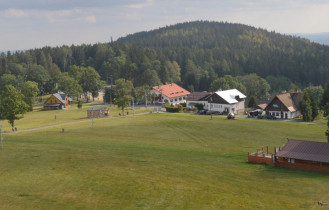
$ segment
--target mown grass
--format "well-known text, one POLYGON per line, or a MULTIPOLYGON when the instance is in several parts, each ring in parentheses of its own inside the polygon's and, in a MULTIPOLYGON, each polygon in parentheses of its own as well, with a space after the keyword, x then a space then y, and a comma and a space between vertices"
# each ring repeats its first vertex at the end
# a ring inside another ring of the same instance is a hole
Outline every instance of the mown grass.
MULTIPOLYGON (((76 121, 80 121, 88 119, 87 116, 87 110, 92 107, 94 107, 97 105, 88 104, 84 104, 82 108, 78 109, 76 105, 72 105, 71 109, 57 110, 49 110, 45 111, 43 110, 39 110, 31 112, 26 113, 22 119, 15 121, 15 126, 18 130, 22 130, 31 128, 47 126, 65 123, 76 121)), ((117 117, 122 110, 115 106, 110 107, 106 105, 109 109, 109 113, 110 117, 117 117)), ((3 132, 11 132, 11 125, 5 119, 0 122, 3 126, 3 132)), ((146 112, 150 112, 152 109, 147 109, 143 107, 139 108, 135 108, 135 114, 146 112)), ((129 115, 133 114, 131 108, 128 108, 129 115)), ((100 106, 105 106, 104 104, 100 106)), ((126 109, 125 114, 126 116, 126 109)))
POLYGON ((0 191, 1 209, 257 209, 323 209, 317 205, 317 201, 329 201, 329 174, 289 170, 263 165, 247 163, 247 152, 268 145, 272 148, 284 144, 287 137, 292 138, 319 141, 326 141, 324 134, 326 126, 270 121, 244 119, 232 120, 216 117, 211 120, 206 116, 199 116, 168 114, 151 114, 136 117, 104 119, 97 120, 93 128, 90 121, 65 126, 65 133, 61 133, 60 127, 31 132, 15 134, 5 134, 4 148, 0 152, 0 176, 1 180, 0 191))

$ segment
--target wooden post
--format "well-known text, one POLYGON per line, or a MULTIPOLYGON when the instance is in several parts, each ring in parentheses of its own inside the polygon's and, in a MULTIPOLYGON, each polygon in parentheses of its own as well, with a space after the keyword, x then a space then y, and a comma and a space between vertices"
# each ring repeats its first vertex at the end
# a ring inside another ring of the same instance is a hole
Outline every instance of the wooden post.
POLYGON ((268 153, 268 145, 267 147, 267 155, 268 153))

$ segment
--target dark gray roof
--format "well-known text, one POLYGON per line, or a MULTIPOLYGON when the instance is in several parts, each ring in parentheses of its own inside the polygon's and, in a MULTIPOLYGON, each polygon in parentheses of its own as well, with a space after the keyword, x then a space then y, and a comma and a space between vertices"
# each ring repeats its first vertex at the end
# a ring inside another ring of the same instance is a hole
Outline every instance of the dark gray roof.
POLYGON ((54 97, 55 97, 59 100, 64 104, 65 104, 65 96, 67 95, 63 94, 56 93, 52 95, 54 95, 54 97))
POLYGON ((93 107, 87 110, 89 111, 100 110, 100 111, 107 110, 109 109, 106 107, 93 107))
POLYGON ((198 101, 206 96, 210 95, 211 93, 204 91, 202 92, 192 92, 192 93, 188 95, 186 100, 189 101, 198 101))
POLYGON ((302 160, 314 161, 319 162, 329 163, 329 143, 323 142, 304 141, 300 140, 288 139, 288 141, 286 145, 276 154, 277 157, 290 158, 302 160))

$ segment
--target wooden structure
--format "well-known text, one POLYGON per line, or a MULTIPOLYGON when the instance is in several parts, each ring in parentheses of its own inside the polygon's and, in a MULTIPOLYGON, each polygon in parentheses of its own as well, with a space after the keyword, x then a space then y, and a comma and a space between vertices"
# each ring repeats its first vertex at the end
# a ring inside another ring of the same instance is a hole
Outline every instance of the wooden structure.
POLYGON ((87 110, 87 117, 90 118, 96 118, 105 117, 109 116, 109 109, 106 107, 93 107, 87 110))
POLYGON ((52 110, 65 109, 70 108, 72 100, 70 97, 69 97, 64 93, 55 93, 48 98, 44 104, 44 110, 52 110))
POLYGON ((258 151, 254 153, 248 153, 248 162, 259 163, 263 163, 267 164, 291 169, 300 170, 316 171, 329 173, 329 143, 323 142, 304 141, 300 140, 288 139, 288 142, 281 148, 275 148, 274 153, 268 153, 268 150, 266 153, 262 150, 258 151))
POLYGON ((276 118, 287 119, 291 119, 299 116, 300 115, 299 104, 302 99, 303 95, 303 93, 282 93, 284 94, 279 94, 275 96, 274 97, 268 104, 265 108, 266 112, 276 117, 276 118))

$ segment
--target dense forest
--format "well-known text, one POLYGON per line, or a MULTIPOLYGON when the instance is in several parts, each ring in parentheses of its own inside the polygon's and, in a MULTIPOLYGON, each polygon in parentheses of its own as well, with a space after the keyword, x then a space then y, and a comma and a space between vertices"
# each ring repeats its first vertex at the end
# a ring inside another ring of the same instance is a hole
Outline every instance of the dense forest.
POLYGON ((285 90, 294 85, 303 88, 311 85, 325 85, 329 78, 329 46, 312 43, 308 40, 255 28, 246 25, 217 22, 197 21, 174 25, 147 32, 141 32, 121 38, 114 42, 75 46, 47 47, 18 52, 1 53, 0 59, 0 87, 12 80, 17 88, 26 81, 33 81, 38 83, 39 89, 46 93, 54 91, 61 75, 66 72, 70 73, 71 66, 93 68, 99 73, 101 79, 109 83, 120 78, 124 78, 132 81, 134 86, 153 85, 175 82, 192 91, 201 90, 211 90, 218 87, 213 85, 226 75, 231 75, 233 79, 241 81, 251 78, 262 79, 261 84, 268 83, 273 93, 285 90))

